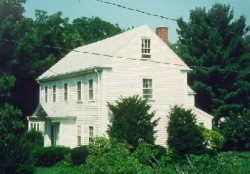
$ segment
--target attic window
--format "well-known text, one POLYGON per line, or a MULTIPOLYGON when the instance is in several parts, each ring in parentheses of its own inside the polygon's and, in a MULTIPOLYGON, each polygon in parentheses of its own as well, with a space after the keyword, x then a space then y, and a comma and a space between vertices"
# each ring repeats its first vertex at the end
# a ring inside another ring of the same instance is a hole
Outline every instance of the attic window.
POLYGON ((142 43, 141 47, 142 53, 142 58, 145 59, 151 58, 150 49, 150 39, 142 38, 142 43))

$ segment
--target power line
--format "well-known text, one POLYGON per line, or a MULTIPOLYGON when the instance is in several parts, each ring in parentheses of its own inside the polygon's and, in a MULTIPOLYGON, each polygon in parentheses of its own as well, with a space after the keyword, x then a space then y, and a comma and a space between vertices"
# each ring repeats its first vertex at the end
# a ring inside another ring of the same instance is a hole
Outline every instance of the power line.
MULTIPOLYGON (((137 58, 129 57, 115 56, 106 54, 96 53, 97 52, 82 51, 74 49, 65 48, 52 46, 48 45, 44 45, 32 43, 26 42, 21 42, 28 45, 31 45, 40 47, 56 49, 60 50, 71 51, 80 53, 85 54, 89 54, 101 56, 115 58, 121 59, 138 60, 137 58)), ((227 69, 211 67, 207 67, 197 66, 192 65, 188 67, 195 68, 211 70, 226 71, 238 73, 242 72, 244 71, 235 70, 231 69, 227 69)), ((151 62, 163 64, 178 66, 183 66, 185 65, 177 64, 173 64, 165 62, 161 62, 152 60, 148 60, 151 62)), ((1 39, 0 37, 0 41, 9 42, 19 44, 17 43, 21 43, 20 41, 5 39, 1 39)), ((52 72, 53 73, 59 75, 59 74, 55 72, 50 69, 48 70, 52 72)), ((250 71, 249 72, 250 74, 250 71)))
POLYGON ((150 13, 145 11, 140 10, 131 8, 130 7, 122 6, 122 5, 110 2, 101 0, 98 0, 96 1, 111 5, 116 6, 120 8, 126 9, 132 11, 133 11, 144 14, 155 17, 157 17, 168 20, 174 21, 176 22, 177 20, 175 19, 166 17, 161 15, 155 14, 150 13))

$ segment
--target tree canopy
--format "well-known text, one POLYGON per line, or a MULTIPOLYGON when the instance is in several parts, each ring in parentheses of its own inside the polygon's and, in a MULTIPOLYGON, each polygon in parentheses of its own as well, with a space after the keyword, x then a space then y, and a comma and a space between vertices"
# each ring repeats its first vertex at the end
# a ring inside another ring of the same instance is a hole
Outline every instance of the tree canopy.
POLYGON ((189 21, 185 22, 182 18, 178 19, 178 27, 177 31, 179 35, 179 40, 176 46, 176 51, 180 56, 193 70, 189 75, 188 83, 196 92, 196 105, 200 108, 214 115, 216 123, 220 117, 226 117, 230 111, 239 112, 244 108, 249 106, 250 99, 248 92, 250 89, 250 85, 249 81, 250 75, 249 69, 250 64, 246 63, 250 61, 249 50, 249 36, 246 35, 250 28, 246 24, 246 19, 243 15, 236 19, 234 17, 234 13, 229 5, 214 4, 211 9, 207 10, 204 8, 197 8, 191 11, 190 14, 189 21))

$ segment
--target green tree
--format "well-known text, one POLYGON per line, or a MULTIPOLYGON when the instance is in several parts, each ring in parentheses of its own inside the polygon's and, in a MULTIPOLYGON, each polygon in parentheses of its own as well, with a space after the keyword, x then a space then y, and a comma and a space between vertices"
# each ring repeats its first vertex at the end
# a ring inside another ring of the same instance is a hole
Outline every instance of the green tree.
POLYGON ((208 11, 204 8, 197 8, 191 11, 190 14, 189 21, 185 22, 182 18, 178 20, 178 28, 179 40, 176 46, 176 51, 193 70, 189 75, 188 82, 191 87, 197 92, 196 99, 196 105, 207 112, 214 114, 216 123, 220 117, 228 115, 229 111, 239 112, 248 105, 250 98, 245 95, 250 88, 249 83, 247 86, 241 85, 246 83, 245 78, 240 78, 237 71, 247 69, 245 62, 249 62, 250 57, 245 55, 247 54, 246 39, 245 37, 250 28, 246 26, 246 18, 241 16, 233 21, 234 17, 234 13, 231 9, 229 5, 216 4, 208 11))
POLYGON ((240 114, 235 115, 234 113, 230 113, 230 117, 226 118, 225 122, 223 122, 221 126, 222 132, 225 138, 225 142, 224 149, 227 150, 236 150, 243 151, 250 150, 250 109, 246 109, 240 114))
POLYGON ((174 106, 169 113, 169 120, 167 128, 168 136, 167 143, 170 149, 172 149, 176 155, 180 158, 184 158, 186 154, 202 154, 204 151, 204 139, 201 132, 199 128, 196 124, 196 120, 195 116, 192 112, 191 110, 187 110, 181 107, 175 106, 174 106))
POLYGON ((154 112, 150 111, 151 107, 148 103, 148 101, 143 99, 138 96, 133 96, 131 97, 121 98, 115 102, 115 104, 108 103, 108 107, 111 112, 111 116, 110 120, 111 124, 108 128, 108 134, 110 138, 115 138, 122 142, 125 142, 133 146, 135 150, 141 140, 147 143, 154 144, 155 139, 154 135, 156 131, 154 129, 158 122, 158 120, 153 120, 154 112))
POLYGON ((1 155, 0 162, 0 169, 2 173, 6 174, 11 173, 15 174, 16 173, 33 173, 33 169, 31 161, 29 161, 29 155, 30 151, 29 148, 23 138, 23 134, 25 129, 25 125, 21 119, 22 114, 20 110, 9 104, 5 104, 0 107, 0 157, 1 155))

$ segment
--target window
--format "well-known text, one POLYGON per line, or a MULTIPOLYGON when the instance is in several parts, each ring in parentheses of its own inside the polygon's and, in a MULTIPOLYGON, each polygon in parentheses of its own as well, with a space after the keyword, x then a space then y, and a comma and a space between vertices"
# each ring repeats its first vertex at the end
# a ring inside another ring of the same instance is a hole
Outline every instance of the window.
POLYGON ((200 126, 204 127, 204 122, 200 122, 199 125, 200 126))
POLYGON ((64 85, 64 101, 68 101, 68 84, 66 82, 64 85))
POLYGON ((142 58, 151 58, 150 51, 150 39, 147 39, 143 38, 142 41, 142 58))
POLYGON ((147 99, 151 99, 153 96, 152 80, 153 79, 143 79, 143 98, 147 99))
POLYGON ((81 95, 81 81, 78 81, 77 84, 77 101, 81 101, 82 100, 81 97, 82 93, 81 95))
POLYGON ((93 126, 89 126, 89 142, 92 142, 94 137, 94 127, 93 126))
POLYGON ((53 85, 53 102, 56 102, 56 85, 53 85))
POLYGON ((40 130, 39 123, 30 123, 30 126, 31 130, 39 131, 40 130))
POLYGON ((89 100, 93 100, 94 98, 93 94, 94 96, 93 85, 93 79, 89 80, 89 100))
POLYGON ((77 125, 77 145, 80 146, 81 146, 81 125, 77 125))
POLYGON ((48 100, 48 86, 45 86, 45 101, 47 104, 48 100))

